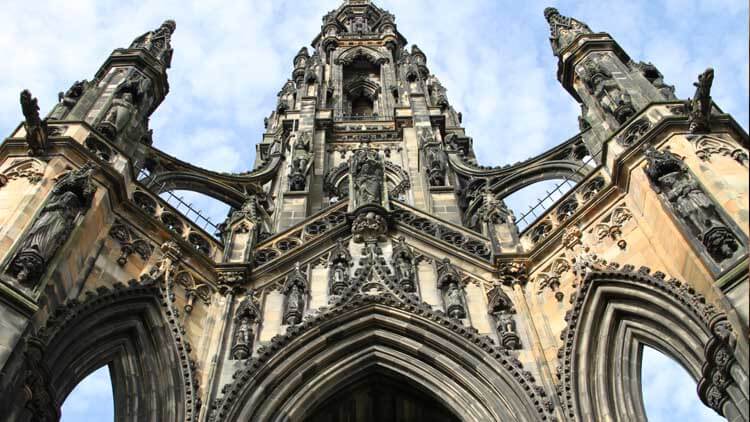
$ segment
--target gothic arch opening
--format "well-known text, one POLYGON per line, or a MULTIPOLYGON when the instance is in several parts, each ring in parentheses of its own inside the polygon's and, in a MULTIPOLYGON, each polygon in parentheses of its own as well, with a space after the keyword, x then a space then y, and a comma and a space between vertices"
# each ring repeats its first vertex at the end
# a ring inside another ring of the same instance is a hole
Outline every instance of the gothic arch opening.
POLYGON ((77 385, 65 399, 62 405, 60 422, 98 421, 105 422, 114 420, 114 400, 110 372, 108 366, 105 365, 88 375, 77 385))
POLYGON ((341 385, 339 389, 326 399, 304 419, 304 422, 378 422, 383 421, 404 422, 411 421, 448 422, 459 422, 460 420, 429 392, 423 390, 417 385, 402 379, 378 372, 374 372, 363 377, 341 385))
POLYGON ((343 114, 353 117, 360 117, 362 118, 376 116, 378 113, 378 100, 381 89, 381 66, 374 61, 372 57, 363 54, 355 57, 343 65, 343 75, 342 86, 344 95, 342 109, 343 114))
POLYGON ((467 422, 508 421, 537 421, 545 414, 543 391, 521 376, 522 370, 514 367, 510 357, 477 339, 472 340, 425 315, 386 305, 371 302, 363 304, 349 304, 335 310, 325 319, 306 329, 296 327, 292 333, 278 339, 259 360, 250 363, 235 377, 236 381, 224 388, 225 395, 216 416, 220 420, 282 420, 301 421, 308 417, 317 417, 319 409, 327 409, 331 399, 346 391, 347 385, 357 386, 376 375, 398 380, 401 385, 419 386, 411 391, 430 392, 428 396, 417 394, 415 400, 436 404, 447 411, 439 414, 467 422))
POLYGON ((664 422, 676 420, 695 420, 720 422, 726 420, 695 399, 696 382, 685 368, 665 354, 649 346, 643 346, 641 360, 641 382, 645 412, 650 422, 664 422))
POLYGON ((641 356, 644 345, 658 350, 678 362, 698 383, 698 398, 731 421, 748 417, 748 404, 746 400, 747 357, 741 349, 737 349, 733 334, 725 315, 719 312, 689 287, 676 280, 664 280, 664 274, 648 275, 647 268, 635 273, 632 267, 626 266, 621 270, 589 272, 578 291, 563 338, 564 344, 558 355, 562 363, 560 371, 566 415, 573 420, 646 420, 641 387, 641 356))
POLYGON ((102 289, 96 293, 90 292, 85 298, 59 307, 38 335, 29 338, 24 363, 27 376, 16 392, 0 399, 0 406, 8 409, 10 420, 58 420, 60 413, 61 405, 81 381, 100 367, 107 366, 111 374, 115 421, 172 420, 193 420, 196 416, 196 399, 189 367, 189 356, 177 344, 183 342, 178 328, 164 316, 160 290, 156 288, 137 285, 127 287, 119 285, 113 290, 102 289))

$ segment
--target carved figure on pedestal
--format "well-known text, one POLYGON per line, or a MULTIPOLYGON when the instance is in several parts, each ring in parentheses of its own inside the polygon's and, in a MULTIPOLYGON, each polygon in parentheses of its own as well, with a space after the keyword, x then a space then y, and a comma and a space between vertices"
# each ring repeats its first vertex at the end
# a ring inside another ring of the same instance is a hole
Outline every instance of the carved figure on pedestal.
POLYGON ((501 285, 497 284, 488 292, 488 313, 494 316, 497 333, 502 347, 508 349, 518 349, 520 346, 520 340, 517 333, 516 324, 513 315, 515 311, 514 305, 508 296, 503 290, 501 285))
POLYGON ((710 119, 712 107, 712 103, 711 90, 714 77, 714 70, 709 68, 698 77, 698 82, 693 85, 697 88, 692 99, 688 101, 688 111, 690 123, 690 131, 693 133, 710 131, 710 119))
POLYGON ((132 118, 140 112, 144 114, 149 111, 151 103, 150 91, 151 81, 138 73, 132 73, 118 85, 113 94, 113 100, 109 110, 97 127, 108 139, 113 140, 126 129, 130 123, 132 118))
POLYGON ((416 293, 416 287, 415 260, 413 252, 406 243, 404 237, 399 237, 398 242, 394 247, 392 257, 392 265, 396 274, 399 286, 405 291, 411 293, 416 293))
POLYGON ((456 319, 461 319, 466 318, 467 314, 465 304, 463 285, 460 280, 460 275, 457 269, 453 266, 448 258, 444 258, 437 266, 438 278, 437 284, 443 295, 446 313, 450 317, 456 319))
POLYGON ((740 247, 740 242, 738 236, 734 234, 727 221, 721 214, 715 203, 705 192, 703 188, 679 157, 668 150, 660 151, 650 147, 644 151, 648 164, 645 171, 657 191, 694 237, 698 239, 715 262, 719 263, 732 257, 740 247))
POLYGON ((292 191, 304 191, 306 188, 306 176, 308 163, 308 159, 306 155, 301 155, 294 159, 292 163, 292 166, 289 177, 289 189, 292 191))
POLYGON ((297 263, 293 272, 288 276, 284 286, 283 291, 286 297, 285 310, 283 316, 284 324, 289 325, 295 325, 300 323, 305 310, 305 306, 306 302, 305 297, 308 291, 307 280, 307 276, 301 268, 299 263, 297 263))
POLYGON ((231 351, 233 359, 240 360, 249 358, 252 352, 252 348, 254 339, 254 333, 253 326, 261 315, 256 298, 253 291, 249 290, 245 298, 238 307, 235 322, 236 326, 234 336, 234 342, 231 351))
POLYGON ((70 172, 57 181, 46 204, 27 233, 16 255, 11 262, 8 272, 23 284, 33 284, 44 273, 45 267, 68 237, 75 225, 77 218, 89 208, 96 188, 90 179, 94 169, 92 165, 85 165, 79 169, 70 172))

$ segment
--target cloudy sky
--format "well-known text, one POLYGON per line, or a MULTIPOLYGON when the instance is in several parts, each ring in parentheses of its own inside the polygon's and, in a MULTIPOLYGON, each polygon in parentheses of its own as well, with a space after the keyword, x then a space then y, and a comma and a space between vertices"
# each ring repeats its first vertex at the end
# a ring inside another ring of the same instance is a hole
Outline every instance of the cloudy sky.
MULTIPOLYGON (((292 58, 302 45, 308 45, 320 28, 320 17, 340 4, 340 0, 288 0, 231 2, 171 0, 128 2, 109 0, 30 1, 6 0, 0 19, 0 49, 7 58, 0 63, 0 133, 9 134, 22 118, 17 95, 26 87, 37 96, 43 113, 51 109, 59 91, 65 91, 75 80, 90 79, 113 48, 127 46, 135 37, 172 17, 178 24, 172 41, 175 52, 170 75, 171 94, 151 118, 156 146, 180 158, 218 171, 242 171, 251 168, 255 144, 261 140, 263 118, 273 109, 277 92, 292 72, 292 58)), ((453 105, 464 114, 464 124, 484 165, 508 164, 536 154, 576 134, 578 107, 555 79, 556 62, 548 43, 548 29, 541 11, 549 4, 588 23, 596 31, 608 31, 634 60, 653 61, 682 99, 691 96, 697 75, 710 65, 716 69, 713 99, 747 129, 748 125, 748 8, 746 0, 523 1, 471 0, 382 0, 377 3, 395 14, 400 31, 427 54, 429 68, 442 79, 453 105)), ((677 391, 663 388, 664 380, 674 380, 675 368, 662 365, 653 380, 646 379, 646 392, 654 391, 652 404, 689 406, 693 402, 668 399, 677 391)), ((78 411, 101 406, 94 393, 108 392, 99 382, 79 402, 66 404, 65 421, 90 420, 78 411)), ((224 206, 193 196, 187 196, 217 222, 226 213, 224 206)), ((651 420, 668 420, 675 410, 656 407, 651 420)), ((530 195, 518 195, 511 205, 523 209, 530 195)))

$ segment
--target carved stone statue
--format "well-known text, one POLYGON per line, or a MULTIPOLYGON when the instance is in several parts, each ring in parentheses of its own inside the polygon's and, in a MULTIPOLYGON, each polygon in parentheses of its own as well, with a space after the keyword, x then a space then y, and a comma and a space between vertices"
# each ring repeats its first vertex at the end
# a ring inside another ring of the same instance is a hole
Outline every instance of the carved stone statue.
POLYGON ((57 181, 45 206, 26 234, 18 252, 11 262, 8 272, 23 284, 34 284, 44 272, 48 264, 62 244, 66 241, 74 227, 77 217, 89 209, 96 187, 90 179, 94 169, 92 165, 85 165, 79 169, 70 172, 57 181))
POLYGON ((136 49, 144 49, 150 53, 164 64, 166 68, 170 68, 173 51, 171 44, 171 37, 176 28, 176 23, 172 20, 165 20, 159 28, 153 31, 149 31, 135 39, 131 44, 129 48, 136 49))
POLYGON ((668 150, 659 151, 650 146, 644 153, 648 163, 646 169, 646 173, 662 199, 672 210, 681 222, 687 227, 690 232, 706 249, 708 253, 717 264, 732 257, 741 245, 739 240, 714 202, 705 192, 703 188, 678 156, 668 150))
POLYGON ((584 23, 572 18, 560 15, 556 8, 549 7, 544 10, 544 15, 550 26, 550 40, 554 55, 559 56, 560 52, 572 43, 578 35, 592 32, 590 28, 584 23))
POLYGON ((306 187, 306 175, 308 163, 308 159, 306 155, 301 155, 293 160, 289 177, 289 187, 291 191, 304 191, 306 187))
POLYGON ((144 117, 149 110, 151 102, 151 95, 150 93, 151 81, 138 73, 132 73, 119 84, 113 94, 113 101, 107 113, 97 127, 105 136, 111 140, 115 140, 116 137, 125 130, 130 123, 133 116, 140 114, 144 117))
POLYGON ((636 112, 629 94, 620 87, 605 63, 606 57, 593 56, 585 61, 579 70, 579 75, 584 82, 588 90, 597 100, 601 105, 602 109, 614 116, 619 123, 623 123, 636 112))
POLYGON ((76 81, 65 93, 61 92, 58 95, 59 102, 55 107, 49 117, 50 120, 59 120, 65 117, 70 110, 72 110, 82 96, 88 86, 88 82, 86 80, 82 81, 76 81))
POLYGON ((249 318, 241 318, 235 334, 235 345, 233 348, 233 358, 238 360, 247 359, 249 356, 249 351, 252 344, 253 332, 249 318))
POLYGON ((446 170, 441 150, 437 146, 432 146, 427 148, 425 152, 427 164, 428 179, 430 186, 446 186, 446 170))
POLYGON ((47 147, 47 123, 40 118, 37 99, 33 97, 29 90, 23 90, 20 95, 20 101, 23 115, 25 119, 24 124, 24 128, 26 132, 26 140, 29 146, 29 155, 38 155, 43 153, 47 147))
POLYGON ((350 170, 353 184, 352 189, 355 209, 368 204, 383 206, 384 167, 381 159, 376 150, 369 148, 364 148, 355 151, 350 161, 350 170))
POLYGON ((367 212, 358 215, 352 224, 351 228, 355 242, 361 242, 369 240, 376 240, 387 232, 388 228, 386 220, 380 215, 373 212, 367 212))
POLYGON ((709 68, 698 77, 698 82, 694 84, 696 90, 693 98, 688 103, 688 111, 690 123, 690 130, 692 133, 705 132, 710 129, 710 120, 712 105, 711 89, 714 77, 714 70, 709 68))
POLYGON ((464 305, 462 289, 459 287, 457 282, 451 282, 449 285, 445 295, 446 299, 446 312, 449 317, 456 319, 461 319, 466 317, 466 313, 464 305))
POLYGON ((488 312, 494 317, 496 325, 496 329, 502 346, 507 349, 516 349, 520 347, 520 341, 517 333, 516 324, 513 315, 515 311, 514 305, 507 295, 499 284, 493 287, 488 294, 488 312))
POLYGON ((300 264, 296 263, 294 271, 287 277, 283 291, 286 296, 285 310, 283 317, 285 324, 290 325, 295 325, 301 322, 305 307, 305 296, 307 293, 307 277, 304 271, 300 268, 300 264))

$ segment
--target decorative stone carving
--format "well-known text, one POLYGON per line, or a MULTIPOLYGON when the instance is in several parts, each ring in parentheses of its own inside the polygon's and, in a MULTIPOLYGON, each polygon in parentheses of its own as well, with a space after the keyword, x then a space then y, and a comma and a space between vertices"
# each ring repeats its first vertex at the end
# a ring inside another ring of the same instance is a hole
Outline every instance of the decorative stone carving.
POLYGON ((688 101, 687 106, 688 115, 690 124, 689 128, 692 133, 708 132, 710 129, 710 119, 712 107, 712 101, 711 92, 714 76, 714 71, 711 67, 698 76, 698 82, 694 84, 696 90, 692 99, 688 101))
POLYGON ((462 319, 467 317, 465 298, 464 290, 459 271, 456 267, 452 265, 449 258, 445 258, 437 264, 437 271, 438 275, 437 286, 441 290, 445 307, 446 313, 450 318, 457 319, 462 319))
POLYGON ((153 252, 153 248, 150 243, 142 239, 133 229, 123 222, 116 220, 109 232, 109 236, 116 240, 120 245, 120 255, 117 260, 119 266, 124 266, 127 262, 129 257, 135 252, 144 262, 148 260, 153 252))
POLYGON ((29 155, 39 155, 45 153, 47 146, 47 121, 41 119, 39 113, 39 106, 36 98, 33 98, 29 90, 23 90, 20 95, 20 101, 23 115, 25 119, 24 123, 24 127, 26 134, 26 140, 29 147, 29 155))
POLYGON ((511 286, 517 284, 522 286, 526 284, 528 280, 527 269, 527 263, 522 261, 511 261, 509 262, 502 262, 498 264, 498 278, 504 285, 511 286))
POLYGON ((365 205, 385 206, 385 195, 384 190, 385 182, 384 167, 382 159, 376 150, 368 147, 355 150, 349 162, 351 179, 351 184, 350 191, 353 202, 351 210, 355 210, 365 205))
POLYGON ((515 321, 513 316, 516 312, 512 302, 500 285, 495 285, 488 294, 488 313, 494 317, 496 329, 500 340, 500 343, 503 348, 512 350, 519 349, 521 345, 517 330, 515 321))
POLYGON ((36 283, 45 271, 48 264, 62 244, 67 240, 79 217, 87 211, 91 204, 96 187, 91 178, 94 168, 93 164, 88 163, 79 169, 68 172, 57 181, 48 200, 29 230, 25 235, 17 252, 6 271, 21 283, 27 285, 32 285, 36 283))
POLYGON ((177 272, 174 278, 175 283, 185 289, 186 299, 186 303, 183 309, 188 315, 192 312, 196 298, 201 300, 206 305, 210 305, 213 291, 211 287, 207 283, 196 280, 197 276, 188 270, 182 269, 181 271, 177 272))
POLYGON ((581 244, 582 233, 580 229, 577 225, 569 225, 565 230, 562 236, 562 242, 563 246, 567 249, 572 249, 581 244))
POLYGON ((607 59, 606 56, 593 56, 583 62, 578 71, 581 78, 589 92, 599 103, 604 111, 612 115, 616 121, 622 124, 629 118, 634 115, 636 111, 629 93, 621 88, 613 76, 606 63, 607 59))
POLYGON ((295 269, 289 274, 283 287, 282 292, 286 297, 284 310, 283 319, 285 325, 294 325, 299 324, 302 320, 306 305, 306 298, 309 290, 306 272, 302 270, 298 261, 295 265, 295 269))
POLYGON ((363 242, 369 240, 376 240, 386 234, 388 230, 388 226, 384 217, 374 212, 367 212, 365 213, 360 213, 353 222, 351 230, 354 235, 354 240, 357 242, 363 242))
POLYGON ((722 213, 714 202, 705 192, 700 183, 695 178, 684 163, 682 159, 667 149, 660 151, 650 146, 644 153, 647 163, 645 171, 654 188, 664 204, 672 211, 689 233, 705 250, 714 262, 718 264, 733 257, 741 246, 740 238, 733 232, 722 213))
POLYGON ((165 20, 159 28, 153 31, 149 31, 135 39, 131 44, 129 48, 136 49, 143 49, 147 51, 164 64, 166 68, 170 68, 173 51, 171 44, 171 37, 176 28, 176 24, 174 20, 165 20))
POLYGON ((570 263, 564 258, 557 258, 542 272, 537 276, 536 280, 538 283, 538 294, 542 294, 545 289, 549 289, 553 292, 555 297, 558 302, 562 302, 564 297, 564 293, 558 290, 561 284, 561 276, 571 269, 570 263))
POLYGON ((706 360, 702 369, 702 377, 698 385, 698 394, 702 401, 721 415, 724 415, 723 406, 726 401, 731 400, 726 388, 734 382, 730 371, 736 360, 733 353, 736 346, 736 339, 731 325, 724 315, 717 315, 710 322, 711 337, 706 344, 704 351, 706 360))
POLYGON ((22 179, 27 179, 30 184, 35 185, 39 183, 42 179, 44 174, 44 170, 46 163, 34 158, 15 159, 0 175, 0 179, 6 180, 3 184, 6 184, 13 180, 22 179))
POLYGON ((635 122, 630 125, 622 136, 617 137, 616 142, 620 145, 627 148, 633 145, 640 140, 640 139, 651 127, 650 121, 646 118, 641 118, 635 122))
POLYGON ((631 62, 632 66, 641 71, 644 77, 657 89, 664 99, 671 100, 676 100, 675 92, 675 88, 673 85, 669 85, 664 82, 664 76, 658 69, 656 66, 649 62, 631 62))
POLYGON ((415 259, 414 254, 410 247, 407 245, 403 235, 397 239, 398 243, 393 247, 392 258, 392 266, 394 269, 397 281, 402 290, 409 293, 416 293, 416 280, 415 259))
POLYGON ((232 359, 239 360, 243 360, 249 358, 252 353, 253 343, 255 335, 253 326, 258 322, 261 315, 259 303, 254 291, 249 290, 237 309, 235 316, 235 329, 233 337, 233 344, 231 350, 232 359))
POLYGON ((48 422, 60 420, 60 412, 55 400, 55 395, 51 388, 50 375, 49 370, 43 361, 44 347, 42 342, 39 338, 32 336, 27 339, 25 345, 23 365, 23 381, 24 394, 26 401, 25 408, 31 416, 30 420, 48 422))
POLYGON ((690 142, 695 146, 695 152, 699 159, 705 162, 710 162, 712 156, 717 155, 729 157, 733 159, 745 167, 748 167, 748 152, 744 149, 735 145, 730 142, 720 138, 711 136, 701 136, 697 137, 691 137, 690 142))
POLYGON ((544 15, 550 26, 550 41, 552 46, 553 52, 556 56, 560 55, 561 51, 570 45, 578 35, 592 32, 590 28, 584 23, 572 18, 561 15, 556 8, 549 7, 544 10, 544 15))

